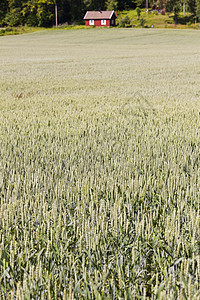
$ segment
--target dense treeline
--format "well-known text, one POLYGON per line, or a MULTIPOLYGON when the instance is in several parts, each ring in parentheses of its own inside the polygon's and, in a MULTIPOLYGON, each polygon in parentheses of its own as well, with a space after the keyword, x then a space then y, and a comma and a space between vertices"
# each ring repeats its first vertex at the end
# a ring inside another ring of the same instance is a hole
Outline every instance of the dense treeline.
POLYGON ((55 4, 57 4, 58 10, 58 22, 61 24, 67 22, 69 23, 74 22, 81 22, 84 14, 88 10, 95 10, 102 9, 115 10, 134 9, 138 7, 144 8, 148 2, 148 7, 163 9, 175 13, 175 22, 176 20, 176 16, 179 11, 188 11, 200 18, 200 0, 148 0, 150 1, 142 0, 0 0, 0 26, 16 26, 20 25, 37 26, 42 26, 46 27, 54 25, 55 15, 55 4))

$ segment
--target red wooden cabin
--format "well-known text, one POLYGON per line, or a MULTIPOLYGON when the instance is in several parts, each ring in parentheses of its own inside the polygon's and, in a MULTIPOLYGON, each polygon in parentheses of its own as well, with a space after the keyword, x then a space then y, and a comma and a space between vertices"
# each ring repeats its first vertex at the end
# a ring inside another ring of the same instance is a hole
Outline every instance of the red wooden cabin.
POLYGON ((115 26, 116 15, 114 11, 102 11, 98 10, 100 11, 87 11, 84 17, 84 19, 86 22, 86 26, 88 26, 105 27, 115 26))

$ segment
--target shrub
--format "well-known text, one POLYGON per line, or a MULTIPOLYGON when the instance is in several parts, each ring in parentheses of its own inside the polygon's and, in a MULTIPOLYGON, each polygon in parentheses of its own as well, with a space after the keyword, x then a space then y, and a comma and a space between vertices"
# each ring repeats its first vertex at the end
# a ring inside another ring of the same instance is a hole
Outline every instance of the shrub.
POLYGON ((8 13, 7 14, 5 20, 7 25, 12 26, 18 26, 22 24, 23 24, 23 17, 19 8, 15 8, 17 9, 13 9, 8 13))
POLYGON ((5 29, 1 29, 0 32, 0 36, 3 36, 5 33, 5 29))
POLYGON ((141 9, 138 7, 137 6, 136 11, 138 19, 140 18, 141 13, 141 9))
POLYGON ((146 22, 144 18, 141 18, 140 21, 140 26, 143 27, 144 27, 145 23, 146 22))
POLYGON ((125 17, 119 20, 119 26, 125 28, 123 27, 127 27, 127 25, 130 25, 130 18, 127 16, 125 16, 125 17))
POLYGON ((13 31, 13 29, 9 27, 8 26, 5 30, 5 32, 9 32, 13 31))

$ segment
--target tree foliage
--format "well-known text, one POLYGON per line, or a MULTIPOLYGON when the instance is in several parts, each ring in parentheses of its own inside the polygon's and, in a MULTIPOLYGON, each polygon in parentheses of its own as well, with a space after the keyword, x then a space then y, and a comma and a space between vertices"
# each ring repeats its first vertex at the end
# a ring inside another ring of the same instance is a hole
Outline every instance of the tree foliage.
MULTIPOLYGON (((145 8, 146 4, 146 0, 0 0, 0 26, 16 26, 20 25, 37 26, 42 26, 46 27, 51 26, 55 23, 55 4, 57 4, 58 10, 58 23, 73 22, 83 22, 83 16, 87 10, 96 10, 101 9, 114 10, 135 9, 136 7, 145 8)), ((177 22, 177 15, 184 5, 188 11, 195 15, 200 19, 200 0, 168 0, 164 1, 160 0, 149 0, 148 3, 149 7, 156 8, 154 7, 164 8, 169 12, 173 12, 175 16, 175 22, 177 22)))
POLYGON ((118 6, 118 1, 114 0, 107 0, 105 4, 106 4, 106 9, 109 10, 117 10, 118 6))
POLYGON ((179 0, 167 0, 166 3, 166 10, 169 11, 170 11, 174 12, 174 20, 177 25, 177 14, 179 11, 181 7, 181 1, 179 0))
POLYGON ((200 0, 196 0, 196 15, 198 19, 198 20, 200 24, 200 0))

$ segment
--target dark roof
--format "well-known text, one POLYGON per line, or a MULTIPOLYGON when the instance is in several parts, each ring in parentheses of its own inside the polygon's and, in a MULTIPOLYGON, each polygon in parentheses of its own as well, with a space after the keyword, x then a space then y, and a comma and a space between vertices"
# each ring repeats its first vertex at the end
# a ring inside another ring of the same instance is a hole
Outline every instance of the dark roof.
POLYGON ((115 12, 113 11, 87 11, 84 17, 85 20, 98 19, 111 19, 114 13, 115 15, 115 12))

